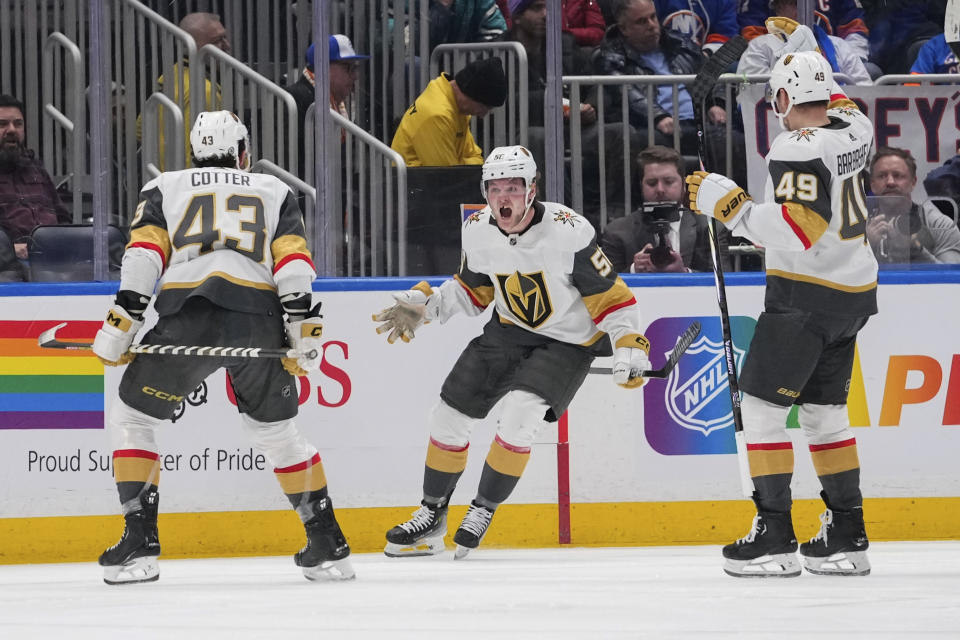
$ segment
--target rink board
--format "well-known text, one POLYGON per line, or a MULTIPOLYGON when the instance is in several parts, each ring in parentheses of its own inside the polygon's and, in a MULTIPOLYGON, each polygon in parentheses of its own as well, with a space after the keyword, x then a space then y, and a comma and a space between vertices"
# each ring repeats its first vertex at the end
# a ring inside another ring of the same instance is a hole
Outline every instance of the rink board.
MULTIPOLYGON (((672 544, 716 544, 744 534, 753 506, 740 497, 727 391, 722 372, 712 276, 630 277, 658 367, 680 331, 697 318, 705 328, 670 380, 651 383, 641 390, 621 390, 604 374, 589 375, 563 422, 543 428, 522 481, 498 514, 485 544, 505 546, 672 544)), ((115 399, 122 370, 102 367, 93 356, 35 348, 36 334, 57 322, 67 321, 64 338, 91 340, 117 285, 107 284, 11 285, 0 288, 0 562, 83 560, 119 535, 120 521, 103 421, 115 399)), ((324 304, 325 361, 320 370, 301 380, 299 426, 320 451, 337 513, 356 551, 380 549, 385 529, 406 517, 419 499, 427 437, 426 416, 448 371, 469 339, 479 333, 489 313, 422 328, 413 343, 389 345, 373 331, 370 315, 390 303, 389 291, 414 284, 411 279, 319 280, 314 287, 324 304)), ((872 539, 960 539, 960 482, 954 456, 960 442, 960 339, 956 334, 960 272, 886 272, 881 275, 880 312, 861 333, 849 407, 863 467, 863 489, 872 539)), ((164 554, 172 556, 262 555, 296 550, 303 533, 266 463, 244 438, 221 371, 208 378, 203 403, 188 404, 176 422, 163 425, 158 438, 162 451, 161 502, 164 554)), ((762 274, 733 274, 728 294, 739 361, 745 353, 763 298, 762 274)), ((790 428, 796 451, 794 486, 798 537, 816 533, 819 489, 800 429, 790 428)), ((463 506, 472 497, 495 426, 495 412, 474 430, 473 452, 452 502, 463 506)), ((451 522, 457 523, 461 507, 452 509, 451 522)))

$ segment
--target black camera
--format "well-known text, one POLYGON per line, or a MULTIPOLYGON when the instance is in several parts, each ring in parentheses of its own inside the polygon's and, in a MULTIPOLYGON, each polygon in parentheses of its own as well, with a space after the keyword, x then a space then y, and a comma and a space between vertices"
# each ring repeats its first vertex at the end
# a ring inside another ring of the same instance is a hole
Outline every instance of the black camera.
MULTIPOLYGON (((642 207, 642 219, 645 227, 657 236, 658 240, 657 245, 649 252, 652 265, 658 270, 672 263, 671 248, 668 244, 666 237, 670 230, 671 224, 680 221, 680 202, 645 202, 642 207)), ((673 251, 678 251, 680 247, 674 247, 673 251)))

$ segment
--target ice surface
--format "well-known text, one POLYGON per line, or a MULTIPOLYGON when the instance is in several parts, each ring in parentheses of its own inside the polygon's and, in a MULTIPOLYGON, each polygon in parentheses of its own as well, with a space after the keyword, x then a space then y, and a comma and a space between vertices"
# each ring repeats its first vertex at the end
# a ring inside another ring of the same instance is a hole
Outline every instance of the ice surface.
POLYGON ((791 579, 734 579, 722 573, 720 551, 717 546, 508 550, 479 548, 463 561, 454 562, 451 550, 439 557, 391 559, 375 553, 352 556, 358 579, 340 583, 306 582, 290 557, 178 560, 161 559, 161 577, 157 583, 109 587, 101 582, 101 568, 91 563, 0 566, 0 638, 122 639, 255 638, 483 638, 488 640, 522 638, 674 638, 703 640, 717 638, 872 638, 960 638, 960 541, 874 543, 869 551, 874 573, 867 577, 826 577, 807 574, 791 579))

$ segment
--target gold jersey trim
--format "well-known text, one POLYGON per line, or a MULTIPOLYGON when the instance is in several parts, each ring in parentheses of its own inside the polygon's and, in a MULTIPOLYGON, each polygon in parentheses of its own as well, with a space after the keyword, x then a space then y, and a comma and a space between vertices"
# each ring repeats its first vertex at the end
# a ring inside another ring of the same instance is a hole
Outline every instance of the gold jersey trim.
POLYGON ((793 273, 775 269, 767 269, 767 275, 821 286, 849 293, 859 293, 869 291, 876 288, 877 281, 863 285, 846 285, 807 275, 793 273))
POLYGON ((220 271, 213 271, 200 280, 191 282, 170 282, 163 285, 160 290, 179 289, 193 289, 198 287, 211 278, 220 278, 239 286, 269 291, 276 291, 276 286, 262 282, 258 282, 237 278, 220 271))

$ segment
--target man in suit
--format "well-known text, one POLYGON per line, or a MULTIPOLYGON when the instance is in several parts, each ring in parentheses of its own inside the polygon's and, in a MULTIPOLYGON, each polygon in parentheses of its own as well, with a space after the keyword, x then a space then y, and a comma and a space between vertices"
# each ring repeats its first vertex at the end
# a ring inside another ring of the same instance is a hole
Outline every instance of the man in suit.
MULTIPOLYGON (((640 151, 637 158, 638 168, 642 178, 642 194, 645 205, 626 216, 610 222, 601 235, 600 245, 618 272, 642 273, 712 271, 707 221, 683 207, 684 187, 683 177, 684 173, 683 158, 675 149, 656 145, 640 151), (650 203, 671 203, 676 205, 675 220, 655 223, 653 219, 670 210, 669 206, 650 207, 650 203)), ((724 232, 720 237, 722 244, 727 240, 724 232)), ((724 269, 729 269, 729 264, 724 264, 724 269)))

